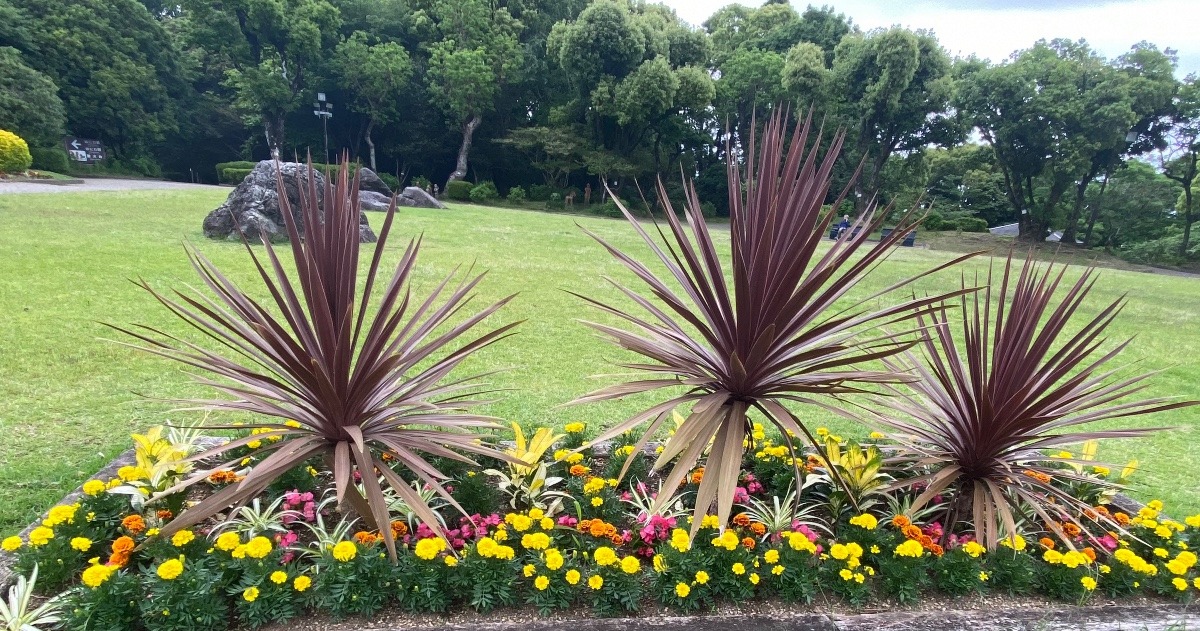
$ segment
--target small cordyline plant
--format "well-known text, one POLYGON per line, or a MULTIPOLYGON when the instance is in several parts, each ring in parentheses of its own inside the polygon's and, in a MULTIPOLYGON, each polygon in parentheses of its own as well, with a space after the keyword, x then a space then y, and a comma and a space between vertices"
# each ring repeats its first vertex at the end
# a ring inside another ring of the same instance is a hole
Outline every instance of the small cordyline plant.
MULTIPOLYGON (((872 202, 854 225, 823 252, 820 246, 834 213, 822 210, 845 133, 837 133, 822 159, 820 138, 810 143, 811 115, 789 135, 783 108, 766 123, 759 149, 750 141, 745 179, 731 148, 727 150, 733 278, 728 278, 703 217, 694 186, 688 186, 685 212, 690 235, 676 215, 660 181, 659 190, 670 232, 655 239, 622 203, 617 204, 668 275, 661 279, 651 268, 589 232, 606 250, 649 287, 649 297, 610 280, 624 295, 648 313, 647 317, 584 296, 584 300, 633 327, 631 331, 600 323, 587 324, 644 360, 622 366, 650 373, 649 377, 598 390, 577 399, 576 403, 609 400, 666 389, 671 397, 602 432, 595 440, 606 440, 648 423, 635 449, 636 454, 680 406, 691 410, 664 446, 654 468, 675 462, 662 487, 674 490, 707 451, 692 524, 693 536, 715 500, 721 524, 727 523, 734 500, 745 441, 752 442, 751 410, 760 414, 782 431, 795 458, 791 435, 804 435, 818 450, 822 449, 788 404, 814 404, 841 412, 829 403, 844 395, 864 392, 869 384, 903 382, 911 378, 902 372, 863 367, 866 363, 902 352, 916 343, 899 334, 867 333, 871 329, 912 320, 914 315, 933 309, 947 296, 906 300, 881 309, 871 306, 877 297, 972 255, 954 260, 862 299, 849 299, 846 294, 897 246, 909 231, 895 230, 868 246, 868 237, 882 226, 885 216, 872 202)), ((661 506, 671 501, 670 492, 656 498, 661 506)), ((847 193, 844 189, 831 208, 838 208, 847 193)), ((902 221, 914 224, 911 212, 902 221)))
MULTIPOLYGON (((436 456, 471 462, 466 453, 505 459, 478 430, 498 428, 493 419, 469 413, 482 391, 477 377, 447 378, 469 355, 509 334, 514 322, 467 340, 461 338, 513 298, 507 297, 454 325, 451 320, 466 306, 483 275, 470 276, 453 286, 454 272, 422 299, 413 296, 410 279, 421 241, 411 241, 376 299, 384 250, 397 208, 392 199, 359 296, 359 179, 350 180, 345 162, 333 182, 327 179, 321 196, 312 176, 301 189, 299 226, 279 178, 280 202, 296 270, 293 281, 269 240, 263 237, 266 265, 244 238, 244 245, 270 296, 269 309, 229 280, 204 256, 189 247, 189 259, 215 299, 199 292, 165 295, 140 282, 167 309, 228 351, 222 355, 152 327, 116 328, 143 342, 136 347, 182 363, 203 374, 195 379, 229 398, 186 402, 206 409, 247 412, 266 419, 239 426, 209 425, 217 429, 247 429, 260 432, 190 456, 189 461, 225 460, 219 456, 255 440, 262 440, 261 458, 239 483, 227 486, 192 507, 162 529, 163 536, 198 523, 258 495, 276 478, 311 458, 321 456, 332 473, 338 503, 347 502, 369 527, 381 532, 390 555, 396 559, 383 485, 389 487, 427 524, 437 532, 439 522, 425 500, 382 457, 386 455, 457 507, 441 484, 447 478, 426 458, 436 456), (363 482, 361 492, 355 484, 356 472, 363 482)), ((210 472, 236 464, 232 459, 195 474, 171 491, 176 491, 205 478, 210 472)))
POLYGON ((1154 428, 1077 430, 1082 424, 1160 412, 1198 403, 1165 398, 1125 399, 1141 390, 1148 373, 1117 379, 1107 363, 1129 345, 1129 339, 1103 352, 1105 330, 1123 308, 1124 297, 1114 301, 1068 336, 1067 327, 1094 285, 1094 268, 1087 269, 1059 300, 1055 298, 1067 268, 1027 261, 1017 269, 1010 252, 997 290, 993 287, 991 270, 981 292, 960 298, 961 323, 952 321, 952 310, 924 313, 919 320, 927 332, 918 349, 884 361, 898 371, 902 359, 920 378, 882 403, 877 419, 891 428, 903 451, 895 459, 903 467, 927 472, 894 482, 890 489, 924 486, 910 508, 918 511, 941 493, 953 496, 945 505, 947 527, 943 539, 960 519, 971 518, 978 539, 992 550, 1004 537, 1017 534, 1017 517, 1030 510, 1070 546, 1062 525, 1071 522, 1089 536, 1085 514, 1103 522, 1101 532, 1121 528, 1057 485, 1056 480, 1113 485, 1064 466, 1074 460, 1050 451, 1096 439, 1143 436, 1154 428))

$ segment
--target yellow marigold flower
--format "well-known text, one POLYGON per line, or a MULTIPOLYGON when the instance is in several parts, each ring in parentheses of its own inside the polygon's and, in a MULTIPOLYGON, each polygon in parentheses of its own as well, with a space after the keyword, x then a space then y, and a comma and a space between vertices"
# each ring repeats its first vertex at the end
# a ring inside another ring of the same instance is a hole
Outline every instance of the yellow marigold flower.
POLYGON ((219 550, 228 552, 231 551, 240 545, 240 536, 234 532, 227 532, 220 535, 215 542, 215 547, 219 550))
POLYGON ((78 503, 73 505, 59 505, 55 506, 49 510, 47 518, 43 522, 43 526, 52 527, 65 523, 72 523, 75 513, 79 507, 78 503))
POLYGON ((763 558, 768 564, 774 564, 779 562, 779 551, 774 549, 770 549, 764 553, 763 558))
POLYGON ((605 481, 601 478, 597 477, 593 477, 586 481, 583 487, 585 494, 592 495, 598 493, 604 489, 606 485, 605 481))
POLYGON ((259 449, 262 445, 262 441, 256 439, 246 443, 246 446, 251 449, 259 449))
POLYGON ((989 580, 990 576, 987 572, 983 571, 980 571, 978 576, 981 582, 985 582, 989 580))
POLYGON ((549 578, 545 576, 538 576, 534 582, 534 586, 540 591, 545 590, 549 585, 549 578))
POLYGON ((282 584, 288 581, 288 576, 286 572, 277 570, 273 572, 269 575, 269 580, 276 584, 282 584))
POLYGON ((691 589, 689 585, 680 581, 675 587, 675 592, 679 598, 686 598, 690 595, 691 589))
POLYGON ((145 472, 138 467, 127 465, 118 469, 117 474, 118 477, 121 481, 126 482, 140 480, 146 477, 145 472))
POLYGON ((621 561, 621 567, 622 571, 628 574, 635 574, 641 570, 640 562, 636 557, 626 555, 621 561))
POLYGON ((1173 574, 1179 576, 1187 573, 1188 567, 1177 559, 1175 559, 1166 563, 1166 568, 1173 574))
POLYGON ((878 521, 876 517, 868 513, 863 513, 850 519, 849 522, 852 525, 858 526, 867 530, 873 530, 877 527, 878 521))
POLYGON ((170 559, 160 564, 156 571, 157 575, 164 580, 173 580, 183 573, 184 567, 182 562, 178 559, 170 559))
POLYGON ((1085 576, 1080 579, 1082 585, 1086 591, 1091 591, 1095 589, 1097 585, 1096 580, 1090 576, 1085 576))
POLYGON ((554 520, 548 517, 544 517, 540 519, 539 526, 544 530, 553 530, 555 526, 554 520))
POLYGON ((1197 515, 1192 515, 1185 518, 1185 523, 1190 527, 1196 528, 1200 528, 1200 514, 1195 514, 1197 515))
POLYGON ((15 535, 5 538, 0 544, 0 548, 7 552, 12 552, 21 548, 24 542, 20 537, 15 535))
POLYGON ((878 554, 882 551, 878 545, 872 545, 870 549, 871 553, 874 554, 878 554))
POLYGON ((584 432, 586 428, 585 424, 581 422, 573 422, 565 425, 564 430, 568 433, 575 434, 584 432))
POLYGON ((781 565, 775 565, 771 571, 773 575, 778 576, 782 574, 786 570, 785 566, 781 565))
POLYGON ((1188 584, 1186 580, 1177 576, 1176 578, 1172 579, 1172 585, 1179 591, 1184 591, 1188 588, 1188 584))
POLYGON ((1152 551, 1154 555, 1160 558, 1168 558, 1169 554, 1166 549, 1160 548, 1156 548, 1152 551))
POLYGON ((539 520, 545 516, 544 510, 536 507, 530 509, 527 513, 531 520, 539 520))
POLYGON ((595 507, 599 507, 603 505, 603 498, 599 497, 600 496, 596 496, 591 499, 591 506, 595 507))
POLYGON ((790 533, 787 537, 789 545, 794 551, 805 551, 811 553, 816 553, 816 546, 807 537, 800 533, 790 533))
POLYGON ((752 585, 756 585, 759 583, 760 579, 759 575, 756 573, 751 573, 749 576, 749 580, 752 585))
POLYGON ((75 537, 70 540, 70 546, 77 551, 85 552, 89 550, 92 545, 92 541, 85 537, 75 537))
POLYGON ((182 547, 192 542, 195 538, 194 532, 185 529, 177 532, 171 537, 171 543, 176 547, 182 547))
POLYGON ((544 550, 548 548, 551 542, 549 536, 543 532, 526 534, 522 537, 521 544, 523 548, 534 550, 544 550))
POLYGON ((106 487, 105 483, 99 480, 92 479, 83 484, 82 489, 83 493, 89 496, 96 496, 105 491, 106 487))
POLYGON ((438 537, 420 539, 414 547, 414 553, 418 558, 429 561, 433 559, 446 548, 445 541, 438 537))
POLYGON ((848 569, 843 569, 839 572, 839 576, 845 581, 849 581, 853 579, 853 572, 848 569))
POLYGON ((898 556, 914 558, 920 558, 924 553, 924 549, 918 541, 909 539, 905 541, 897 546, 894 551, 894 556, 898 556))
POLYGON ((1008 547, 1016 551, 1024 551, 1027 545, 1025 539, 1019 535, 1012 535, 1012 536, 1001 541, 1000 544, 1006 547, 1008 547))
POLYGON ((590 576, 587 582, 589 587, 593 590, 600 590, 603 586, 604 582, 603 577, 598 574, 590 576))
POLYGON ((30 532, 29 539, 30 545, 35 547, 44 545, 54 538, 54 532, 49 528, 42 526, 34 529, 30 532))
POLYGON ((1088 565, 1090 561, 1087 556, 1079 552, 1071 550, 1062 555, 1062 564, 1066 567, 1072 569, 1076 568, 1076 567, 1088 565))
POLYGON ((1110 566, 1105 564, 1101 564, 1100 566, 1099 564, 1099 570, 1101 574, 1107 574, 1111 572, 1111 568, 1110 566))
POLYGON ((1155 530, 1155 534, 1161 538, 1168 539, 1172 538, 1174 533, 1170 527, 1164 524, 1160 524, 1155 530))
POLYGON ((523 532, 532 527, 533 520, 525 515, 518 514, 513 516, 511 524, 514 530, 518 532, 523 532))
POLYGON ((458 563, 458 558, 452 555, 448 555, 442 558, 444 563, 447 567, 455 567, 458 563))
POLYGON ((739 576, 745 574, 746 570, 745 566, 742 563, 738 562, 732 565, 731 570, 734 574, 739 576))
POLYGON ((1147 504, 1147 507, 1153 510, 1157 511, 1161 511, 1164 507, 1164 503, 1158 499, 1154 499, 1147 504))
POLYGON ((571 465, 576 465, 582 462, 584 458, 583 454, 578 452, 569 454, 566 458, 566 462, 571 465))
POLYGON ((529 578, 535 574, 537 570, 536 566, 533 564, 526 564, 522 569, 524 577, 529 578))
POLYGON ((271 552, 273 548, 271 540, 263 536, 256 536, 247 542, 246 547, 246 555, 255 559, 261 559, 267 556, 271 552))
POLYGON ((836 543, 829 548, 829 555, 836 560, 845 560, 849 555, 849 550, 844 544, 836 543))
POLYGON ((1054 564, 1060 564, 1063 560, 1063 554, 1055 550, 1052 549, 1044 551, 1043 558, 1047 563, 1054 564))
POLYGON ((310 577, 302 575, 293 580, 293 588, 298 592, 302 592, 306 590, 310 587, 312 582, 310 577))
POLYGON ((593 556, 594 561, 601 566, 607 566, 617 562, 618 558, 613 549, 606 546, 603 546, 596 549, 593 556))
POLYGON ((1196 577, 1198 578, 1193 579, 1193 585, 1196 589, 1200 590, 1200 577, 1196 577))
POLYGON ((357 554, 357 547, 352 541, 341 541, 333 547, 332 554, 335 559, 340 562, 348 562, 354 559, 357 554))
POLYGON ((81 580, 85 586, 94 589, 98 587, 110 578, 112 574, 117 571, 115 567, 99 564, 97 563, 90 566, 82 573, 81 580))
POLYGON ((735 550, 741 542, 734 531, 730 529, 727 529, 719 536, 711 540, 714 547, 723 548, 729 551, 735 550))
POLYGON ((970 541, 962 546, 962 551, 972 558, 979 558, 986 550, 983 546, 976 541, 970 541))
POLYGON ((300 428, 302 424, 297 421, 291 419, 284 421, 284 425, 291 428, 300 428))
POLYGON ((715 515, 705 515, 702 519, 701 524, 701 528, 718 528, 720 524, 718 517, 715 515))
POLYGON ((677 528, 671 532, 670 546, 680 552, 687 552, 690 548, 690 538, 686 530, 677 528))
POLYGON ((706 571, 700 570, 695 573, 694 579, 696 583, 701 584, 705 584, 709 581, 710 577, 706 571))
POLYGON ((496 541, 490 537, 483 537, 476 544, 476 550, 480 555, 481 557, 488 558, 493 556, 498 545, 496 541))
POLYGON ((1093 466, 1092 469, 1093 473, 1102 477, 1108 477, 1110 474, 1110 469, 1106 467, 1102 466, 1093 466))
POLYGON ((881 432, 873 431, 869 434, 869 438, 873 440, 880 440, 886 437, 881 432))
POLYGON ((511 546, 503 545, 498 545, 495 550, 494 557, 501 560, 512 560, 515 555, 515 551, 511 546))
POLYGON ((258 597, 260 593, 259 589, 255 585, 245 589, 242 594, 243 599, 248 602, 254 602, 258 597))
POLYGON ((562 567, 564 563, 564 559, 561 553, 556 549, 551 549, 546 551, 545 556, 545 563, 548 570, 556 571, 562 567))

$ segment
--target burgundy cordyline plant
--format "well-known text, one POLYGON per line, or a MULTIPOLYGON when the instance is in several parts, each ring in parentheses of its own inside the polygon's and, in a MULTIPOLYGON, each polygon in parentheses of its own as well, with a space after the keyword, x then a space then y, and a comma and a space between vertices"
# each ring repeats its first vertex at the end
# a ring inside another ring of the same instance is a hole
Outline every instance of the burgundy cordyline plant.
POLYGON ((916 511, 940 494, 947 496, 945 537, 956 522, 971 518, 977 538, 989 548, 1016 532, 1016 517, 1031 512, 1069 545, 1061 524, 1073 523, 1086 533, 1099 522, 1101 532, 1121 527, 1054 484, 1055 479, 1115 486, 1061 466, 1075 461, 1046 452, 1097 439, 1141 436, 1154 429, 1098 429, 1080 432, 1079 425, 1159 412, 1196 404, 1169 398, 1127 399, 1144 388, 1143 381, 1153 373, 1118 378, 1108 363, 1129 345, 1129 339, 1106 350, 1104 332, 1125 305, 1120 297, 1069 334, 1068 325, 1095 284, 1094 269, 1088 269, 1056 299, 1068 266, 1014 264, 1011 253, 1005 262, 999 287, 994 289, 991 270, 980 292, 960 297, 960 309, 925 313, 919 319, 928 334, 918 348, 884 362, 895 370, 912 369, 921 379, 894 390, 876 419, 889 426, 904 450, 895 460, 911 470, 927 472, 892 484, 892 488, 925 486, 911 507, 916 511))
MULTIPOLYGON (((236 286, 205 257, 190 247, 187 255, 212 296, 196 291, 168 296, 140 282, 165 307, 225 350, 221 354, 152 327, 116 328, 140 340, 135 347, 181 362, 198 373, 194 378, 227 398, 183 401, 204 409, 251 413, 253 420, 243 425, 211 428, 266 431, 198 453, 192 460, 224 461, 229 451, 260 439, 259 460, 240 482, 224 488, 190 508, 161 530, 164 536, 196 524, 261 493, 277 477, 313 457, 322 457, 332 474, 338 500, 347 502, 371 529, 378 529, 393 560, 396 554, 383 487, 390 487, 437 533, 440 527, 432 511, 410 484, 382 460, 385 454, 458 508, 442 485, 446 477, 426 459, 431 456, 471 461, 465 453, 505 459, 478 430, 497 427, 493 419, 468 412, 483 392, 477 377, 449 378, 450 373, 471 354, 507 335, 516 322, 463 341, 465 335, 511 299, 511 295, 454 325, 451 320, 468 304, 482 274, 455 282, 453 272, 424 299, 414 296, 409 282, 421 240, 410 241, 389 280, 381 278, 381 262, 397 207, 394 199, 389 207, 359 296, 359 181, 343 163, 335 184, 327 179, 322 196, 311 176, 299 194, 301 234, 279 180, 280 200, 296 271, 291 277, 267 237, 262 240, 266 262, 242 239, 270 298, 264 305, 236 286), (360 476, 363 490, 354 483, 360 476)), ((170 491, 176 491, 205 478, 210 472, 238 464, 234 459, 205 468, 170 491)))
MULTIPOLYGON (((871 203, 855 224, 827 248, 820 247, 834 213, 822 211, 845 134, 838 132, 822 158, 819 137, 810 144, 811 115, 788 136, 786 112, 773 115, 763 130, 761 147, 748 146, 745 179, 731 150, 727 151, 730 212, 731 278, 726 274, 702 214, 694 186, 687 186, 685 229, 658 183, 670 232, 655 239, 624 205, 617 204, 667 273, 661 279, 649 266, 588 233, 650 289, 646 295, 609 280, 624 295, 646 312, 644 316, 586 297, 591 304, 625 322, 630 330, 598 323, 587 323, 619 346, 641 356, 643 360, 621 366, 649 373, 647 377, 598 390, 577 399, 576 403, 616 399, 640 393, 668 390, 669 398, 608 429, 595 440, 604 440, 646 424, 636 452, 652 438, 677 407, 689 408, 684 421, 665 444, 654 468, 675 462, 662 488, 673 489, 703 456, 705 471, 698 491, 692 528, 693 535, 715 500, 721 524, 728 522, 753 411, 781 430, 795 457, 796 449, 788 435, 803 436, 820 449, 803 422, 788 406, 818 405, 839 413, 836 398, 868 391, 871 384, 904 382, 912 378, 903 372, 865 367, 869 363, 904 351, 915 343, 910 336, 870 333, 873 328, 907 322, 939 305, 947 296, 906 300, 885 308, 872 307, 875 299, 924 275, 957 263, 962 257, 859 300, 846 298, 853 286, 869 274, 907 234, 897 229, 876 243, 867 240, 882 225, 885 215, 871 203)), ((655 500, 660 507, 672 499, 665 491, 655 500)), ((845 189, 831 207, 837 208, 846 195, 845 189)))

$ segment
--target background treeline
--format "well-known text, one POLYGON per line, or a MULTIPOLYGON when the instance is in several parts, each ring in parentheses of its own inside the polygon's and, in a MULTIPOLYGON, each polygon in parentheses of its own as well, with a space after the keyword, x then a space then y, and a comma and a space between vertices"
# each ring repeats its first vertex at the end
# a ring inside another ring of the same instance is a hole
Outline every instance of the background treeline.
MULTIPOLYGON (((949 57, 932 32, 890 28, 865 32, 833 7, 796 9, 785 3, 724 7, 695 28, 664 5, 615 0, 0 0, 0 125, 28 139, 38 168, 69 170, 59 142, 64 133, 103 140, 113 157, 99 169, 216 182, 219 162, 324 154, 322 128, 310 105, 320 91, 334 104, 328 144, 399 180, 426 185, 466 179, 446 192, 483 201, 498 197, 558 204, 591 185, 593 203, 601 212, 601 180, 632 196, 658 173, 667 174, 669 196, 683 198, 676 174, 692 176, 709 211, 726 213, 725 145, 749 142, 751 119, 785 103, 800 115, 813 107, 818 122, 847 129, 842 181, 862 162, 862 175, 843 213, 875 196, 899 206, 933 205, 930 227, 979 231, 1015 221, 1030 240, 1061 230, 1064 242, 1109 249, 1136 261, 1176 264, 1200 257, 1190 229, 1200 211, 1192 197, 1200 147, 1200 90, 1193 75, 1179 81, 1174 52, 1142 41, 1117 59, 1106 59, 1080 41, 1038 42, 999 63, 949 57)), ((234 178, 241 164, 225 167, 234 178)))

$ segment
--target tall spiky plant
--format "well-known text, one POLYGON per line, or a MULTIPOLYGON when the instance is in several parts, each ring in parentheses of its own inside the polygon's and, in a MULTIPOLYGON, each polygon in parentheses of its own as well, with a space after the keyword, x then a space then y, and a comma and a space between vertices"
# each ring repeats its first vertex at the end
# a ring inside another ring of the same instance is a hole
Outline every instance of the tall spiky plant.
MULTIPOLYGON (((602 401, 682 386, 686 390, 637 414, 598 436, 602 441, 647 423, 636 454, 680 405, 691 408, 684 422, 666 443, 654 467, 658 469, 677 459, 663 487, 673 490, 708 449, 692 527, 694 533, 715 498, 719 520, 726 524, 732 506, 744 442, 752 434, 749 416, 754 409, 784 433, 816 440, 787 404, 814 404, 838 411, 829 397, 863 392, 865 384, 906 382, 907 374, 864 367, 869 362, 901 352, 914 343, 892 334, 865 334, 871 328, 907 321, 935 306, 943 298, 910 299, 882 309, 869 306, 876 298, 963 258, 957 259, 862 299, 836 306, 907 234, 899 229, 868 246, 868 237, 882 226, 885 215, 872 202, 851 228, 823 252, 822 241, 834 214, 822 211, 845 134, 837 133, 823 158, 819 138, 810 143, 811 115, 788 136, 785 113, 776 113, 764 127, 761 147, 748 146, 746 178, 742 178, 734 152, 727 149, 732 260, 732 279, 728 279, 704 219, 694 186, 688 186, 685 212, 691 236, 676 216, 660 181, 659 188, 670 232, 655 239, 623 204, 621 210, 667 272, 662 279, 646 265, 588 232, 649 288, 649 297, 610 280, 622 293, 648 313, 647 318, 594 299, 583 299, 630 325, 633 331, 598 323, 588 323, 618 345, 646 359, 623 366, 651 373, 650 377, 608 387, 579 398, 576 402, 602 401)), ((844 190, 832 206, 836 209, 847 194, 844 190)), ((660 504, 671 501, 669 492, 658 498, 660 504)))
MULTIPOLYGON (((421 239, 412 240, 373 305, 383 255, 397 207, 394 198, 384 219, 360 296, 356 287, 359 279, 359 179, 348 180, 348 166, 343 162, 335 183, 326 179, 322 197, 312 176, 301 189, 299 227, 279 179, 280 201, 296 271, 293 281, 269 240, 262 240, 267 263, 242 239, 270 299, 265 305, 235 285, 198 251, 186 249, 191 263, 213 296, 196 291, 167 296, 140 282, 163 306, 226 350, 221 354, 152 327, 116 328, 141 341, 136 347, 179 362, 201 373, 194 378, 228 398, 185 402, 205 409, 252 413, 256 419, 240 428, 269 431, 199 453, 191 460, 225 460, 222 454, 262 438, 261 457, 241 482, 221 490, 184 512, 161 531, 164 535, 198 523, 263 491, 275 478, 312 457, 322 456, 332 473, 339 503, 348 502, 370 527, 380 529, 389 553, 396 558, 383 488, 388 485, 436 532, 439 521, 412 486, 382 460, 385 453, 457 507, 440 483, 447 478, 426 459, 429 455, 470 461, 466 453, 506 459, 475 430, 498 427, 491 418, 468 413, 482 392, 476 377, 447 378, 469 355, 507 335, 514 322, 465 341, 460 339, 511 299, 507 297, 454 325, 451 320, 469 301, 483 274, 467 277, 453 286, 454 272, 423 299, 413 297, 410 279, 421 239), (356 490, 355 472, 360 474, 365 493, 356 490)), ((203 479, 212 471, 232 464, 219 462, 189 478, 172 492, 203 479)))
MULTIPOLYGON (((905 367, 893 360, 904 359, 921 379, 897 391, 877 418, 892 428, 906 450, 897 459, 927 473, 896 482, 892 488, 926 486, 911 507, 918 510, 938 494, 951 496, 946 517, 951 522, 971 517, 977 537, 991 549, 1007 535, 1016 534, 1014 514, 1027 507, 1060 534, 1057 524, 1068 521, 1088 530, 1082 517, 1091 507, 1053 484, 1055 477, 1084 481, 1082 473, 1060 466, 1069 460, 1045 452, 1101 438, 1137 437, 1154 429, 1117 429, 1078 431, 1079 426, 1098 421, 1154 413, 1198 403, 1160 398, 1126 400, 1141 389, 1149 373, 1118 379, 1107 364, 1130 344, 1128 339, 1103 352, 1105 330, 1122 310, 1124 297, 1115 300, 1071 334, 1066 329, 1095 284, 1094 268, 1085 270, 1059 300, 1055 297, 1067 269, 1027 261, 1015 274, 1012 254, 1006 259, 999 288, 993 289, 990 269, 982 292, 960 298, 961 323, 952 321, 952 311, 933 312, 920 317, 928 333, 918 349, 886 362, 897 370, 905 367)), ((945 531, 948 535, 956 524, 950 523, 945 531)), ((1087 482, 1105 484, 1090 477, 1087 482)))

